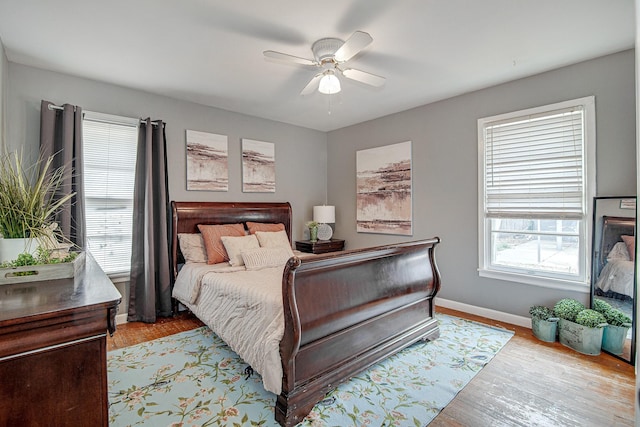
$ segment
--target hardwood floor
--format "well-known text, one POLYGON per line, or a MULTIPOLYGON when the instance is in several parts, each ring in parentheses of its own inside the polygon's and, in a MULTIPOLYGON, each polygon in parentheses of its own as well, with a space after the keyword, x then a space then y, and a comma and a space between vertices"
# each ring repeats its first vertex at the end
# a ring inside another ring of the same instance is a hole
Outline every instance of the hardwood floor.
MULTIPOLYGON (((431 423, 429 427, 450 426, 598 426, 634 426, 635 367, 604 353, 599 356, 582 355, 557 343, 545 343, 537 340, 529 329, 468 314, 438 307, 436 311, 469 319, 515 331, 515 335, 507 344, 431 423)), ((170 319, 160 319, 156 324, 131 323, 119 325, 116 334, 108 340, 108 351, 199 327, 203 324, 191 315, 185 313, 170 319)))

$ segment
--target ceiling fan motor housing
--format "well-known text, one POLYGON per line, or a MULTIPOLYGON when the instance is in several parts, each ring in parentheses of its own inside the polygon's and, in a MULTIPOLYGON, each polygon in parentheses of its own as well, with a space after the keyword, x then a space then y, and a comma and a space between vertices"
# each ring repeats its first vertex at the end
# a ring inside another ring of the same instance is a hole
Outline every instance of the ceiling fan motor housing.
POLYGON ((335 38, 324 38, 314 42, 311 49, 317 62, 321 64, 329 63, 335 63, 334 55, 339 48, 344 44, 343 40, 335 38))

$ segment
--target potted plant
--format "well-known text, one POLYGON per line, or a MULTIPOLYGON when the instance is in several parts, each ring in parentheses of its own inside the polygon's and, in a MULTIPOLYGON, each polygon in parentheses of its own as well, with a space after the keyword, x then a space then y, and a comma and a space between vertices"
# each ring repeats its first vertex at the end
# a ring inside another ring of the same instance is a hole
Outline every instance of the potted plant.
POLYGON ((603 300, 594 298, 593 301, 592 308, 597 311, 603 314, 604 315, 605 313, 613 308, 610 304, 603 300))
POLYGON ((607 324, 604 328, 602 340, 602 349, 616 355, 622 354, 624 349, 624 345, 626 341, 628 332, 632 324, 631 318, 618 309, 611 308, 603 314, 607 324))
POLYGON ((40 244, 36 241, 50 235, 53 218, 59 209, 72 197, 74 193, 62 193, 63 176, 65 167, 53 168, 54 155, 47 158, 40 156, 36 162, 30 166, 24 165, 22 152, 5 153, 0 158, 0 236, 0 262, 10 261, 17 258, 18 254, 26 252, 33 253, 40 244))
POLYGON ((554 312, 560 319, 558 323, 560 343, 581 353, 589 355, 597 355, 601 353, 603 328, 606 324, 606 320, 602 314, 592 309, 586 309, 583 304, 576 300, 567 298, 559 301, 554 307, 554 312))
POLYGON ((573 322, 575 322, 577 314, 586 308, 583 304, 578 301, 574 299, 569 298, 565 298, 557 302, 554 307, 553 310, 556 316, 563 320, 567 320, 573 322))
POLYGON ((317 240, 318 226, 318 222, 314 221, 310 221, 306 224, 309 229, 310 235, 310 239, 308 239, 312 242, 316 242, 317 240))
POLYGON ((532 323, 532 331, 535 336, 542 341, 549 342, 556 342, 557 326, 558 319, 554 314, 553 310, 545 306, 535 305, 530 308, 529 313, 531 315, 532 323))

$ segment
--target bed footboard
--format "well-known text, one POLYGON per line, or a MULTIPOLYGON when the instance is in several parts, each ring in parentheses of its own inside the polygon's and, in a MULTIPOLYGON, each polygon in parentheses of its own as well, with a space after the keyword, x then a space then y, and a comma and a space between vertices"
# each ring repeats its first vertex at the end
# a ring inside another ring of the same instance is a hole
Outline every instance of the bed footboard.
POLYGON ((343 252, 304 260, 293 257, 285 268, 283 276, 283 288, 285 331, 280 347, 283 369, 283 387, 276 403, 276 419, 281 425, 292 426, 301 421, 326 394, 340 383, 381 360, 422 339, 435 339, 439 336, 438 324, 434 317, 433 299, 440 287, 440 278, 434 258, 434 249, 440 238, 343 252))

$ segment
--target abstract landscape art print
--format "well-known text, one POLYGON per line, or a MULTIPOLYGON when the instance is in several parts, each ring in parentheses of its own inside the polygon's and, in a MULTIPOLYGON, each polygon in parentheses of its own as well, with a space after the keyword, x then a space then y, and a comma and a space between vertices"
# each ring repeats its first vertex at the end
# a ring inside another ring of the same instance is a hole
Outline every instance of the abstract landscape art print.
POLYGON ((186 130, 187 172, 187 190, 228 191, 228 145, 227 136, 190 130, 186 130))
POLYGON ((357 151, 356 156, 357 186, 357 232, 408 235, 412 235, 412 194, 411 141, 374 148, 357 151))
POLYGON ((242 139, 242 159, 243 181, 243 192, 275 192, 276 187, 275 160, 275 144, 272 143, 248 139, 242 139))

